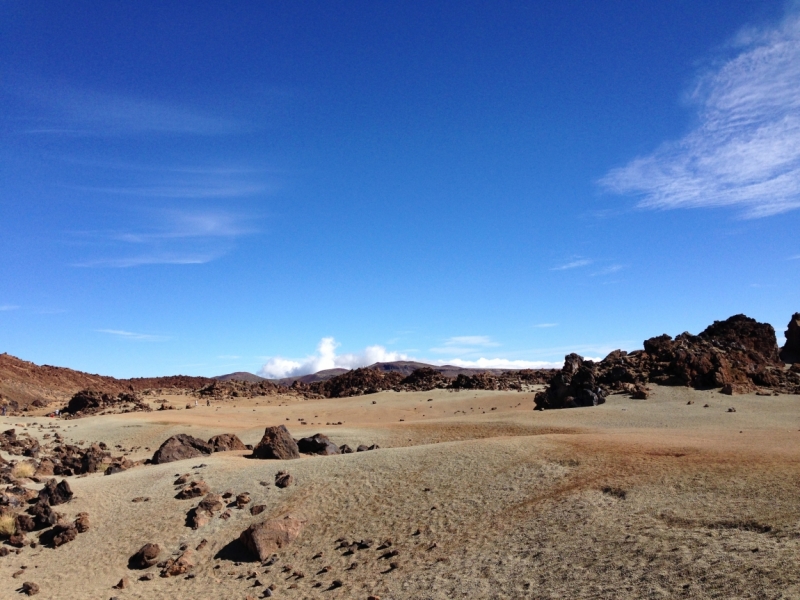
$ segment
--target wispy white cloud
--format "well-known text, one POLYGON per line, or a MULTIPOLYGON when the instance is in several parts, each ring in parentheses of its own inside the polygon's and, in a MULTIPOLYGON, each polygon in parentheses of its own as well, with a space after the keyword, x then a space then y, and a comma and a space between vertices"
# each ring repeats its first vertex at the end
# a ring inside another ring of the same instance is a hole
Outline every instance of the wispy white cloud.
POLYGON ((750 29, 739 36, 736 56, 703 75, 690 97, 700 112, 698 125, 680 140, 666 143, 649 155, 634 159, 624 167, 612 170, 599 183, 612 193, 640 195, 639 207, 657 209, 736 206, 746 218, 766 217, 800 207, 800 16, 795 11, 777 27, 758 31, 750 29))
POLYGON ((131 332, 123 330, 109 329, 98 329, 97 332, 111 335, 130 340, 143 341, 165 341, 169 339, 167 336, 154 335, 131 332))
POLYGON ((616 264, 606 267, 601 269, 593 273, 592 272, 592 276, 603 276, 613 274, 618 272, 625 268, 624 266, 616 264))
POLYGON ((439 354, 450 354, 455 355, 479 352, 484 348, 501 346, 492 340, 487 336, 455 336, 447 339, 443 342, 442 346, 431 348, 430 351, 439 354))
POLYGON ((39 125, 27 129, 25 133, 41 135, 110 135, 159 134, 223 135, 245 131, 246 127, 241 123, 227 117, 219 117, 194 108, 124 93, 112 93, 82 88, 34 78, 17 78, 16 83, 9 86, 19 95, 39 105, 43 111, 39 125))
POLYGON ((0 305, 0 311, 10 311, 19 309, 19 306, 15 305, 0 305))
POLYGON ((535 325, 534 326, 534 327, 539 328, 550 328, 558 326, 558 323, 540 323, 535 325))
POLYGON ((279 378, 303 375, 329 369, 338 368, 351 369, 370 365, 379 362, 390 362, 409 359, 407 355, 397 352, 387 351, 385 347, 379 345, 369 346, 360 352, 344 354, 337 354, 336 349, 340 346, 333 337, 326 337, 321 340, 315 353, 303 359, 289 359, 281 357, 271 357, 258 373, 267 378, 279 378))
POLYGON ((800 255, 797 255, 789 257, 789 260, 798 260, 800 259, 800 255))
POLYGON ((560 271, 567 270, 584 267, 589 265, 593 263, 593 261, 589 259, 576 259, 564 264, 554 267, 549 270, 554 271, 560 271))
POLYGON ((76 267, 93 268, 91 267, 126 268, 150 265, 198 265, 205 264, 219 257, 221 255, 185 255, 168 253, 162 254, 157 253, 117 258, 106 258, 73 263, 70 265, 76 267))
POLYGON ((158 212, 149 216, 150 226, 137 231, 96 231, 75 233, 80 239, 90 241, 94 247, 101 247, 102 257, 73 262, 72 267, 100 267, 125 268, 156 264, 191 265, 205 264, 222 256, 228 251, 233 240, 239 237, 255 233, 255 229, 247 225, 241 216, 223 211, 172 210, 158 212))

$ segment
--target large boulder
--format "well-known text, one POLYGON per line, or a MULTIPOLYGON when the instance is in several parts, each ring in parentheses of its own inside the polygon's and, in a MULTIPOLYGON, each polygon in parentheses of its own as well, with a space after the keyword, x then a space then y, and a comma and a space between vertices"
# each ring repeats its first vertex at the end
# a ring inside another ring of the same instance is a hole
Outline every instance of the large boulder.
POLYGON ((198 457, 213 453, 213 447, 208 443, 202 440, 186 434, 178 434, 171 437, 164 442, 153 455, 152 463, 157 464, 162 464, 185 459, 198 457))
POLYGON ((267 427, 261 440, 253 450, 252 457, 262 459, 274 459, 283 460, 300 458, 298 446, 284 425, 267 427))
POLYGON ((800 363, 800 313, 795 313, 792 317, 785 332, 786 342, 780 352, 780 359, 785 363, 800 363))
POLYGON ((596 380, 596 367, 592 361, 586 361, 578 355, 573 353, 565 357, 564 367, 554 375, 545 391, 537 393, 534 400, 537 409, 541 410, 548 409, 596 406, 605 402, 606 393, 596 380))
POLYGON ((246 445, 234 434, 223 434, 212 437, 208 442, 208 443, 212 448, 214 452, 230 451, 237 450, 247 450, 246 445))
POLYGON ((273 519, 252 525, 242 532, 239 539, 247 549, 255 555, 262 562, 266 560, 273 554, 292 543, 300 534, 304 525, 303 521, 291 515, 287 515, 282 518, 273 519))
POLYGON ((313 436, 300 439, 297 443, 300 452, 305 454, 332 455, 340 454, 339 448, 325 435, 319 433, 313 436))

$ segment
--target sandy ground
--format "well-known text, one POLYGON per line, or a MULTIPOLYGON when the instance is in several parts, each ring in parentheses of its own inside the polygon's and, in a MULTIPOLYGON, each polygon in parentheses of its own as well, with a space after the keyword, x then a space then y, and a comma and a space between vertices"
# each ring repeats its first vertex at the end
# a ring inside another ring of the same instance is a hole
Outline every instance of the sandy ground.
MULTIPOLYGON (((657 388, 645 402, 614 395, 601 407, 542 412, 532 411, 532 393, 459 392, 385 393, 346 399, 309 401, 286 398, 260 398, 178 410, 56 421, 66 438, 134 448, 131 458, 146 458, 171 434, 183 432, 202 438, 233 431, 246 443, 257 443, 266 425, 285 424, 296 438, 321 431, 340 444, 380 444, 381 450, 333 457, 308 457, 292 461, 250 461, 241 451, 156 466, 144 466, 111 476, 93 475, 69 479, 76 497, 58 510, 71 515, 88 511, 93 528, 62 548, 29 548, 0 559, 0 598, 14 598, 23 580, 40 584, 40 598, 259 598, 265 591, 247 576, 254 571, 260 584, 275 584, 275 598, 513 598, 800 598, 800 396, 727 396, 678 388, 657 388), (174 476, 190 472, 218 491, 247 492, 268 510, 258 516, 233 508, 230 520, 217 519, 196 532, 185 525, 185 514, 198 500, 175 500, 174 476), (265 568, 245 554, 235 541, 248 524, 288 512, 306 518, 305 530, 272 567, 265 568), (147 541, 162 545, 164 559, 186 542, 194 548, 203 539, 209 540, 193 576, 139 581, 140 572, 127 570, 127 558, 147 541), (347 555, 335 540, 374 539, 372 548, 347 555), (289 470, 297 481, 284 491, 271 485, 278 470, 289 470), (399 555, 385 560, 376 545, 389 537, 399 555), (111 589, 125 575, 132 581, 128 590, 111 589), (149 502, 131 503, 136 496, 150 496, 149 502), (11 578, 24 565, 24 575, 11 578)), ((55 421, 41 417, 0 419, 3 428, 24 422, 34 436, 55 421)), ((167 398, 182 408, 187 397, 167 398)))

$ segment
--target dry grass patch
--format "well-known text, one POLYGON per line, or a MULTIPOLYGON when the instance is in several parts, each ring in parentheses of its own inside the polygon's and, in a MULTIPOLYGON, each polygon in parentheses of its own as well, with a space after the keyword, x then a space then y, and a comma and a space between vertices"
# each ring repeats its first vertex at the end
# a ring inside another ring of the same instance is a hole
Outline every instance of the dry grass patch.
POLYGON ((16 525, 14 516, 8 514, 0 516, 0 538, 8 538, 16 533, 16 525))
POLYGON ((28 478, 33 476, 36 470, 36 466, 34 464, 27 462, 20 462, 13 467, 12 471, 12 475, 16 478, 28 478))

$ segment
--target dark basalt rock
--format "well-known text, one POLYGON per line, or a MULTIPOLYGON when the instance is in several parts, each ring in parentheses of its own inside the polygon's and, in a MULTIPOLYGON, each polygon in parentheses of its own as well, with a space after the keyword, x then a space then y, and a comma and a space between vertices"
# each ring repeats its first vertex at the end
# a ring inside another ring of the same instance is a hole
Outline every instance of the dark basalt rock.
POLYGON ((305 454, 328 455, 333 455, 340 454, 339 448, 325 435, 319 433, 313 436, 300 439, 297 444, 300 452, 305 454))
POLYGON ((212 453, 213 449, 210 444, 200 439, 184 434, 178 434, 171 437, 164 442, 154 454, 152 460, 152 464, 162 464, 185 459, 198 457, 212 453))
POLYGON ((780 352, 780 359, 785 363, 800 363, 800 313, 795 313, 792 317, 785 332, 786 342, 780 352))

